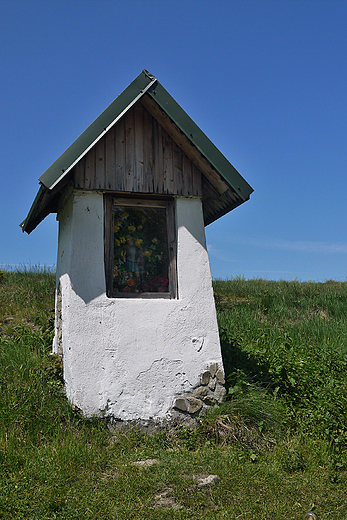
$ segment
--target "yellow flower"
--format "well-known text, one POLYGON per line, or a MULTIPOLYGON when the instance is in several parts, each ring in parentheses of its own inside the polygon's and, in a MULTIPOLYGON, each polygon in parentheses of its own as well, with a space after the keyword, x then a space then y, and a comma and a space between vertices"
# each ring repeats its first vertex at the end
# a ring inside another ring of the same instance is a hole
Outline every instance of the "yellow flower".
POLYGON ((144 252, 144 254, 146 257, 150 257, 151 256, 151 252, 147 250, 147 251, 144 252))
POLYGON ((158 242, 158 240, 156 237, 152 239, 152 242, 155 244, 159 243, 158 242))
POLYGON ((123 217, 121 218, 127 219, 129 215, 126 211, 123 211, 121 215, 123 217))
POLYGON ((117 238, 115 241, 115 242, 117 246, 120 246, 120 242, 117 238))
POLYGON ((140 247, 143 241, 142 239, 136 239, 135 244, 137 247, 140 247))
POLYGON ((143 228, 142 224, 141 226, 140 224, 137 229, 141 231, 143 228))
POLYGON ((117 277, 118 275, 118 271, 117 266, 114 266, 114 277, 117 277))
POLYGON ((123 236, 121 237, 120 238, 120 242, 124 244, 126 241, 125 237, 123 236))
POLYGON ((136 227, 134 225, 130 225, 128 228, 130 232, 131 230, 131 232, 136 230, 136 227))
POLYGON ((115 225, 114 226, 114 231, 116 234, 119 230, 119 226, 115 225))

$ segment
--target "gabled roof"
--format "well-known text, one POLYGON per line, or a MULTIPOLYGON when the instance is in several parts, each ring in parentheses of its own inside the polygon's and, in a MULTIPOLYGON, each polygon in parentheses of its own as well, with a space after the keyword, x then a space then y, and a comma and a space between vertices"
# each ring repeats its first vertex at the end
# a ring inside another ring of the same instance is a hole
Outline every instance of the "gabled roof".
POLYGON ((206 225, 215 220, 237 206, 248 200, 253 190, 238 172, 161 85, 156 78, 144 69, 139 75, 39 178, 40 188, 26 219, 20 225, 23 231, 30 233, 50 212, 54 212, 62 189, 69 179, 69 172, 107 132, 111 128, 118 122, 131 107, 140 100, 159 122, 182 148, 197 166, 206 178, 205 186, 206 200, 210 201, 209 207, 205 219, 206 225), (211 205, 211 200, 215 200, 215 204, 211 205))

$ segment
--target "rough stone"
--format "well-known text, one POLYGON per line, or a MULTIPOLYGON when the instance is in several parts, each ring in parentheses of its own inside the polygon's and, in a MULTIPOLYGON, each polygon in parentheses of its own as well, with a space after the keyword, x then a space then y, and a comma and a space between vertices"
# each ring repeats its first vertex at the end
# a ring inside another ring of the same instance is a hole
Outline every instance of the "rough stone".
MULTIPOLYGON (((109 430, 114 436, 114 441, 116 442, 118 438, 117 435, 120 432, 124 433, 128 432, 132 430, 137 430, 150 435, 162 431, 169 430, 173 427, 171 419, 153 419, 145 420, 139 419, 124 421, 112 418, 111 417, 108 423, 107 421, 107 426, 109 430)), ((179 413, 177 410, 177 414, 179 413)))
POLYGON ((221 402, 224 397, 226 393, 226 390, 224 386, 219 383, 216 386, 214 394, 215 398, 218 402, 221 402))
POLYGON ((168 430, 174 433, 177 429, 181 429, 182 427, 189 428, 193 428, 196 426, 197 422, 196 416, 187 413, 183 413, 177 409, 173 409, 170 414, 172 419, 168 423, 168 430))
POLYGON ((193 396, 197 398, 201 398, 207 395, 208 391, 207 387, 205 386, 201 387, 198 387, 198 389, 194 391, 193 396))
POLYGON ((218 382, 224 385, 225 383, 225 378, 223 373, 219 368, 216 373, 216 378, 218 382))
POLYGON ((217 363, 213 363, 213 365, 212 363, 209 369, 209 371, 212 377, 216 377, 215 376, 218 369, 218 367, 217 363))
POLYGON ((209 370, 205 370, 200 376, 200 380, 201 386, 197 387, 194 391, 188 394, 186 393, 175 399, 174 409, 171 413, 172 417, 179 415, 188 417, 190 415, 192 420, 198 416, 201 418, 209 406, 214 406, 222 401, 226 393, 223 383, 225 380, 223 370, 219 369, 217 363, 212 363, 209 368, 209 370))
POLYGON ((203 398, 204 405, 205 403, 207 406, 211 406, 211 405, 215 404, 216 400, 214 396, 212 395, 208 395, 203 398))
POLYGON ((210 380, 208 384, 208 388, 212 391, 214 391, 216 387, 216 383, 217 381, 215 377, 211 378, 210 379, 210 380))
POLYGON ((207 385, 209 381, 210 377, 210 373, 209 371, 205 371, 201 376, 200 378, 201 384, 202 385, 207 385))
POLYGON ((167 488, 160 493, 158 494, 154 497, 155 501, 155 502, 154 506, 158 508, 164 508, 181 509, 184 507, 183 506, 177 503, 172 496, 173 490, 172 488, 167 488))
POLYGON ((204 475, 196 475, 195 474, 194 479, 198 481, 198 485, 196 485, 200 488, 204 487, 209 486, 216 483, 220 478, 218 475, 208 475, 202 474, 204 475))
POLYGON ((174 404, 174 408, 175 408, 184 412, 187 411, 188 411, 188 405, 186 399, 182 397, 178 397, 180 398, 176 398, 174 404))
POLYGON ((189 413, 195 413, 201 409, 203 405, 202 401, 192 396, 188 396, 187 399, 189 405, 188 409, 189 413))
POLYGON ((135 461, 130 464, 132 465, 142 467, 149 467, 153 465, 159 464, 159 460, 155 459, 147 459, 145 460, 135 461))

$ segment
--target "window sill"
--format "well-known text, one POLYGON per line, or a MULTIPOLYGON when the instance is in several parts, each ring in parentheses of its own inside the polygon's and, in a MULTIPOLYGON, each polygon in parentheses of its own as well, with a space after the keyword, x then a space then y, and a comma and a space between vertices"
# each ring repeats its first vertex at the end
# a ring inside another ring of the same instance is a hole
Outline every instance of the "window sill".
POLYGON ((113 293, 111 297, 109 298, 116 299, 120 298, 125 299, 173 299, 170 293, 166 292, 166 293, 157 292, 139 293, 132 293, 116 292, 118 293, 113 293))

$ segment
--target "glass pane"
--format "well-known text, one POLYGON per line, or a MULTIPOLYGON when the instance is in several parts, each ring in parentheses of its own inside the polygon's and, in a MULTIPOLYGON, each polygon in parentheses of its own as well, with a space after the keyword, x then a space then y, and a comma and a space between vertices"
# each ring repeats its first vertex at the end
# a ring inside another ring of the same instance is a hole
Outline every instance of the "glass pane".
POLYGON ((154 292, 169 292, 167 231, 165 208, 113 206, 114 241, 113 282, 113 291, 129 293, 154 292))

